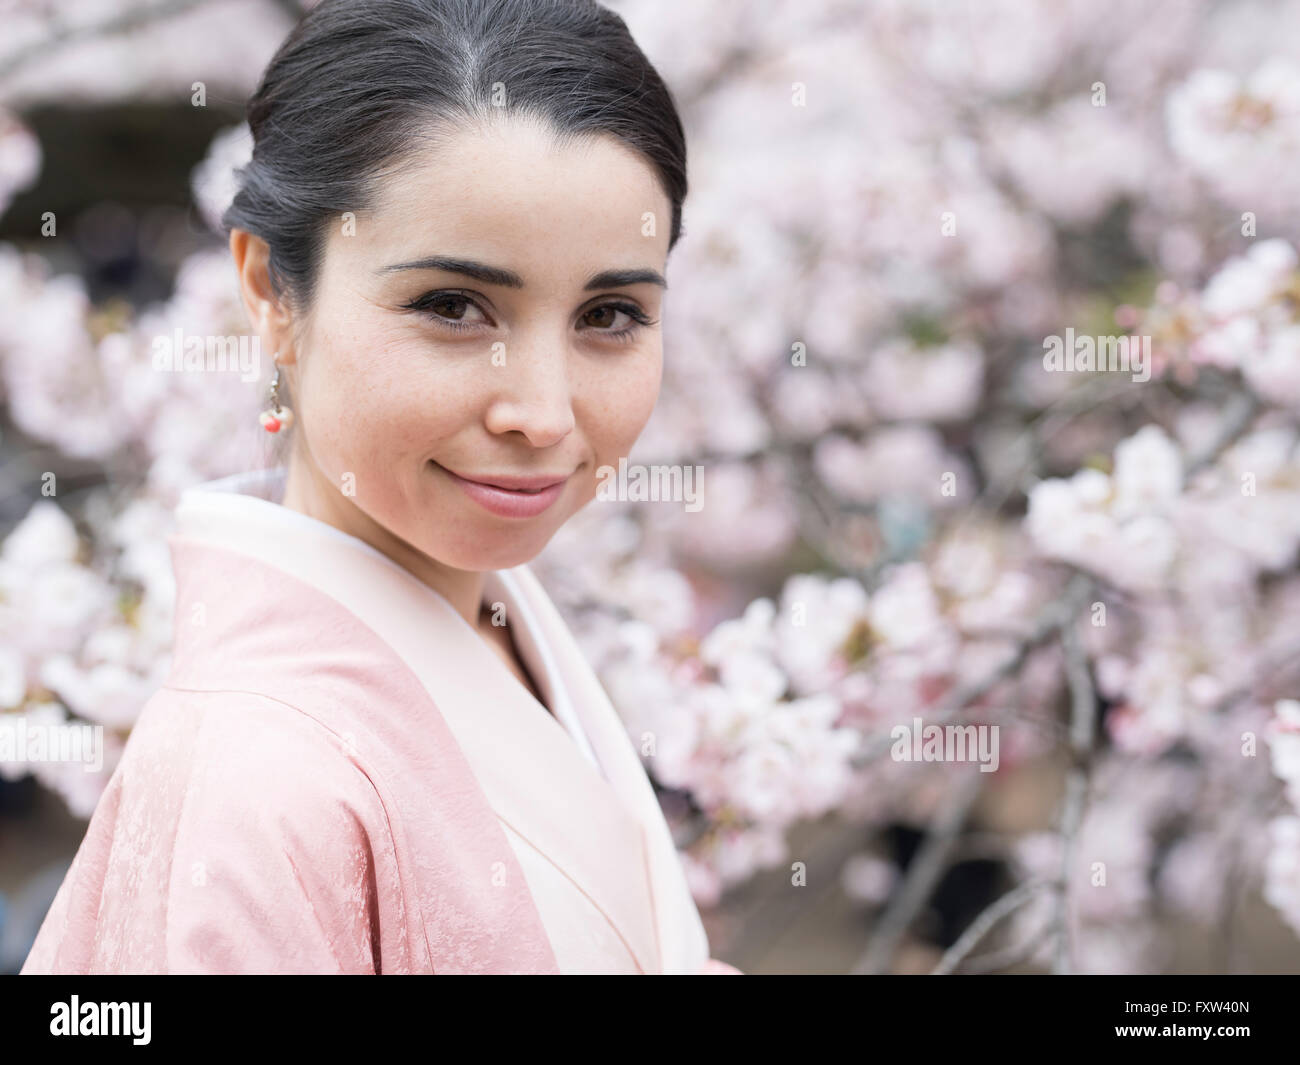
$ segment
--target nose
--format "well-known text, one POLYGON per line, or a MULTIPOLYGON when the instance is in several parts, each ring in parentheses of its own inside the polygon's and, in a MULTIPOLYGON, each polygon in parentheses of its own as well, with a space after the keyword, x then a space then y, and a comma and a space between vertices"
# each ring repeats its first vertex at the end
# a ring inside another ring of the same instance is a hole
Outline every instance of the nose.
POLYGON ((490 363, 486 371, 493 375, 496 383, 486 417, 486 428, 495 435, 514 431, 520 431, 534 447, 543 448, 556 444, 571 432, 575 425, 568 371, 567 353, 558 344, 524 350, 516 347, 506 352, 504 361, 490 363))

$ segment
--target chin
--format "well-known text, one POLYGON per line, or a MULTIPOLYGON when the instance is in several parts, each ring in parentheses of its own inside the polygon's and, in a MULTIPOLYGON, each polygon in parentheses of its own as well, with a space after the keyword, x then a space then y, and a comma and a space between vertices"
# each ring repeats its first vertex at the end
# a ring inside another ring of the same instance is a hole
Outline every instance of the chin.
POLYGON ((549 542, 553 533, 520 530, 515 532, 502 532, 494 536, 485 535, 472 545, 459 550, 454 549, 441 553, 429 551, 430 556, 455 569, 479 572, 507 569, 530 562, 539 555, 549 542))

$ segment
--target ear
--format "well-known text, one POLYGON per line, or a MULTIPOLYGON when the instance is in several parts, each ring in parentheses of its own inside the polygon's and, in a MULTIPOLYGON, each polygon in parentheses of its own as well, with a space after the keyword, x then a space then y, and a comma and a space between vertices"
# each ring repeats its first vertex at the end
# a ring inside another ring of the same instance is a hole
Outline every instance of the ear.
POLYGON ((275 361, 283 366, 296 361, 293 332, 293 315, 284 302, 276 298, 270 282, 269 265, 269 247, 263 239, 236 227, 230 234, 230 248, 235 264, 243 302, 254 330, 259 337, 263 350, 273 352, 275 361))

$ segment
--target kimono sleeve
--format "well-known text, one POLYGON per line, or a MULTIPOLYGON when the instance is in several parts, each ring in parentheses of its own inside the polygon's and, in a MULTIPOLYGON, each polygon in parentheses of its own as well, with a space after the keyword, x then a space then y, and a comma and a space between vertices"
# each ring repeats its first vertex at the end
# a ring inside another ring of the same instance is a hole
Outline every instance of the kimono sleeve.
POLYGON ((166 923, 166 969, 174 973, 370 974, 380 972, 380 900, 376 891, 375 834, 378 799, 365 775, 340 752, 315 722, 242 722, 236 714, 220 723, 204 722, 203 756, 189 785, 178 826, 168 888, 166 923))

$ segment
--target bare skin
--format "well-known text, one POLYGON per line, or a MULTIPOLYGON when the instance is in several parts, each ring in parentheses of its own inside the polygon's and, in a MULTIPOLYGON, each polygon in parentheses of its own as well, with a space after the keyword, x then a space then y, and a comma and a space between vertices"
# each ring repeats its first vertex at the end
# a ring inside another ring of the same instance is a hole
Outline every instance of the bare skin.
POLYGON ((611 137, 586 138, 560 149, 546 128, 509 118, 482 129, 463 130, 437 149, 419 150, 406 166, 380 177, 372 209, 355 212, 354 227, 330 225, 311 306, 303 312, 274 297, 267 272, 269 250, 264 240, 236 228, 229 239, 245 305, 265 353, 275 353, 296 418, 284 505, 348 532, 377 548, 443 596, 482 636, 527 689, 537 692, 505 626, 493 626, 481 613, 484 572, 516 566, 534 559, 564 522, 596 496, 599 469, 625 458, 654 410, 662 374, 661 310, 671 205, 649 163, 611 137), (558 500, 534 517, 502 517, 472 498, 450 473, 473 479, 512 476, 568 477, 558 500), (518 280, 456 269, 446 258, 517 274, 518 280))
POLYGON ((486 642, 498 655, 518 680, 549 713, 554 713, 544 699, 539 686, 534 681, 515 644, 509 625, 499 626, 491 624, 491 613, 485 605, 479 623, 479 630, 486 642))

